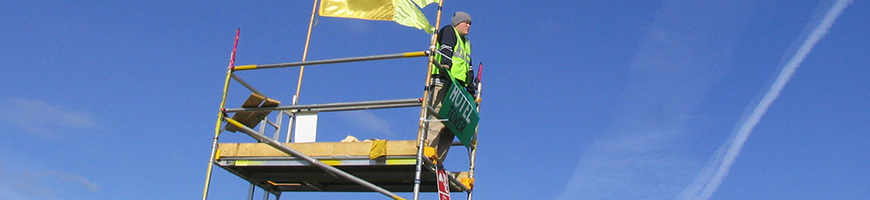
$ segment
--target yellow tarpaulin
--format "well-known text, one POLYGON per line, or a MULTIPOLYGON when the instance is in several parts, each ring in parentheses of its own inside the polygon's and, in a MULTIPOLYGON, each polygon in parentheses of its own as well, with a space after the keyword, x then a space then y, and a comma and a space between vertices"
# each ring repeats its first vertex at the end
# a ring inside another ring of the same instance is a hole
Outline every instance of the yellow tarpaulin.
POLYGON ((372 143, 371 149, 369 153, 370 159, 374 159, 386 155, 386 146, 387 140, 373 140, 372 143))
POLYGON ((422 13, 418 7, 422 8, 429 4, 439 2, 436 0, 322 0, 320 5, 319 16, 336 17, 351 18, 372 20, 395 21, 399 24, 424 30, 428 33, 432 33, 435 29, 430 24, 427 19, 422 13), (416 2, 417 6, 414 5, 416 2))

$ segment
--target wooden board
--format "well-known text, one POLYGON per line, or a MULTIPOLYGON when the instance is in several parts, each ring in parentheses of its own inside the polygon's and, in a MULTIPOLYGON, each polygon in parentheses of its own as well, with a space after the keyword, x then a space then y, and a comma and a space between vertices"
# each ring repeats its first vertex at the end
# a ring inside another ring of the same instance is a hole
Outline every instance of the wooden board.
MULTIPOLYGON (((368 156, 371 149, 372 142, 318 142, 316 143, 283 143, 286 145, 306 155, 314 157, 331 156, 368 156)), ((220 151, 220 157, 273 157, 288 156, 288 155, 264 143, 220 143, 218 148, 220 151)), ((416 145, 416 141, 387 141, 386 148, 386 156, 397 155, 416 155, 417 151, 416 145)))
MULTIPOLYGON (((297 191, 324 192, 338 191, 345 192, 371 192, 371 189, 332 174, 314 165, 296 162, 290 162, 299 160, 279 151, 264 143, 219 143, 219 150, 218 165, 236 175, 272 193, 297 191)), ((392 192, 414 192, 414 188, 416 168, 416 141, 388 141, 386 145, 387 149, 387 158, 381 157, 369 160, 368 152, 371 148, 372 142, 331 142, 309 143, 283 143, 300 152, 333 166, 338 169, 392 192), (391 159, 412 161, 389 164, 391 159), (356 161, 365 161, 362 164, 356 161)), ((438 187, 434 171, 426 170, 419 179, 421 192, 436 192, 438 187)), ((468 172, 451 172, 459 181, 468 176, 468 172)), ((461 188, 451 182, 450 192, 464 192, 461 188)))
MULTIPOLYGON (((268 115, 271 111, 240 111, 235 114, 232 118, 250 128, 254 127, 268 115)), ((273 99, 269 99, 263 96, 253 93, 252 93, 247 100, 243 103, 242 108, 272 107, 277 107, 281 102, 273 99)), ((235 132, 241 130, 237 127, 227 123, 226 128, 227 131, 235 132)))

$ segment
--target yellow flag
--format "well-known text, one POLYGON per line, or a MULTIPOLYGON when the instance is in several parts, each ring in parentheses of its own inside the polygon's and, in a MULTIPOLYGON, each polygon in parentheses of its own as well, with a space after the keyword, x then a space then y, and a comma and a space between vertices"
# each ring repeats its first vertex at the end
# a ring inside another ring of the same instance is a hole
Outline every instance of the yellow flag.
POLYGON ((428 33, 432 33, 434 29, 422 13, 418 7, 422 8, 432 3, 438 2, 440 0, 322 0, 320 5, 319 16, 336 17, 351 18, 372 20, 395 21, 399 24, 424 30, 428 33))

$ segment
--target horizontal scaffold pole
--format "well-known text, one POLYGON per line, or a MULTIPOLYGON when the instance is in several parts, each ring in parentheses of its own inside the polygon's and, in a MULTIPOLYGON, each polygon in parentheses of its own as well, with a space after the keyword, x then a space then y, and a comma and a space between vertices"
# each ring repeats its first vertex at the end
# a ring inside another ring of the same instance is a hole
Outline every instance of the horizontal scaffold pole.
POLYGON ((261 111, 284 110, 315 111, 319 112, 336 111, 359 110, 372 109, 387 108, 408 107, 421 106, 422 104, 421 99, 399 99, 395 100, 386 100, 374 101, 352 102, 319 104, 296 105, 273 107, 243 108, 227 108, 224 112, 230 113, 244 111, 261 111))
POLYGON ((316 159, 312 158, 277 141, 265 136, 233 119, 228 117, 223 117, 227 122, 241 129, 245 133, 250 136, 265 143, 274 148, 289 155, 300 158, 310 163, 315 166, 341 177, 361 185, 372 190, 383 194, 397 200, 403 200, 405 199, 389 191, 371 183, 322 162, 316 159))
POLYGON ((325 60, 307 61, 296 62, 275 64, 255 65, 247 65, 235 66, 233 69, 237 71, 243 70, 266 69, 271 68, 290 67, 315 65, 328 64, 362 61, 380 60, 387 59, 405 58, 414 57, 421 57, 430 55, 427 51, 419 51, 417 52, 411 52, 401 53, 382 55, 368 56, 345 58, 329 59, 325 60))

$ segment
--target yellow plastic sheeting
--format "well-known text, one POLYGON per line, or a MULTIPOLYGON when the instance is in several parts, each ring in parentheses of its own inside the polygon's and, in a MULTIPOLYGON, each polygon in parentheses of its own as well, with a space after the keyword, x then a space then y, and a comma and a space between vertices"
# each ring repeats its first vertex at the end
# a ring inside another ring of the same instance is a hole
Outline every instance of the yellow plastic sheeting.
POLYGON ((352 18, 370 20, 393 21, 405 26, 412 27, 424 30, 428 33, 432 33, 435 29, 428 21, 425 15, 419 9, 427 5, 436 2, 432 0, 415 0, 415 2, 408 0, 355 0, 322 0, 318 14, 321 16, 330 17, 352 18))

